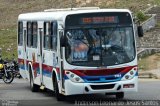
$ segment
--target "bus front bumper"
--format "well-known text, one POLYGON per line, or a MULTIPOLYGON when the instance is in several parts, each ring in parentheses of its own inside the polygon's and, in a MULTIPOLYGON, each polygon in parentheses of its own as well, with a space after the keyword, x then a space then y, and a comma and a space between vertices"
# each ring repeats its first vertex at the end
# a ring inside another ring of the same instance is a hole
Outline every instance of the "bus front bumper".
POLYGON ((120 81, 107 83, 77 83, 73 82, 70 80, 65 80, 65 93, 63 94, 67 95, 71 95, 84 94, 89 94, 104 93, 109 93, 124 92, 137 92, 138 88, 138 76, 135 76, 133 79, 124 81, 120 81))

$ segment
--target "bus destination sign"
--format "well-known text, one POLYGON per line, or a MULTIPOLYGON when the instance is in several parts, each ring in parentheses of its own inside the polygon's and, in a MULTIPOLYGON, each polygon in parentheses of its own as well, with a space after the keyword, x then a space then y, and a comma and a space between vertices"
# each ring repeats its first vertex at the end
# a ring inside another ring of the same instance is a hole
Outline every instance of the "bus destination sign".
POLYGON ((118 16, 103 16, 101 17, 89 17, 81 18, 81 23, 84 24, 97 24, 110 23, 118 23, 118 16))

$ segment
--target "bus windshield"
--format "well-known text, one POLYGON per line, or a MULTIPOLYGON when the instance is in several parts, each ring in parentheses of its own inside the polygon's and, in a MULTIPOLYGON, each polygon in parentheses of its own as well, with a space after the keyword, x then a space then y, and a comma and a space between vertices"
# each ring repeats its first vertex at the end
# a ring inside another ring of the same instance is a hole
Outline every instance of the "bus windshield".
POLYGON ((85 66, 97 66, 104 65, 104 66, 121 64, 126 63, 132 61, 135 57, 135 53, 134 40, 132 27, 120 27, 114 28, 116 27, 112 27, 108 28, 97 28, 91 29, 93 28, 75 29, 71 29, 66 31, 67 44, 66 49, 66 57, 67 61, 71 64, 85 66))
MULTIPOLYGON (((105 26, 106 22, 105 23, 105 24, 101 26, 100 24, 104 24, 101 21, 99 25, 95 24, 99 27, 94 27, 90 24, 84 25, 84 27, 71 27, 67 29, 66 28, 65 34, 66 38, 66 42, 65 57, 68 63, 73 65, 82 66, 106 66, 117 65, 127 63, 132 61, 135 57, 135 44, 134 39, 133 28, 131 24, 127 25, 113 24, 115 25, 110 24, 105 26)), ((112 20, 116 20, 116 24, 119 19, 114 19, 112 20)), ((88 22, 89 19, 87 19, 88 20, 84 22, 88 22)))

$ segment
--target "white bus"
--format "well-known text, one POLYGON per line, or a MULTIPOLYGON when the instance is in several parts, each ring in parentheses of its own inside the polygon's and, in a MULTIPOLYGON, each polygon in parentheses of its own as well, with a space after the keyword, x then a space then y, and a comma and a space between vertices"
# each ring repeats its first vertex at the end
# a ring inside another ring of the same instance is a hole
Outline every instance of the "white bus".
MULTIPOLYGON (((129 10, 125 9, 110 9, 88 8, 74 8, 70 9, 51 9, 40 12, 20 14, 18 18, 18 60, 20 72, 23 78, 30 80, 30 87, 32 91, 38 91, 40 87, 49 89, 54 91, 56 96, 57 100, 63 100, 63 96, 64 97, 68 95, 89 94, 97 93, 114 94, 116 95, 116 98, 123 98, 125 92, 137 91, 138 73, 137 63, 136 46, 136 34, 135 25, 133 19, 132 14, 129 10)), ((138 26, 138 33, 139 37, 143 36, 143 31, 141 26, 138 26)))

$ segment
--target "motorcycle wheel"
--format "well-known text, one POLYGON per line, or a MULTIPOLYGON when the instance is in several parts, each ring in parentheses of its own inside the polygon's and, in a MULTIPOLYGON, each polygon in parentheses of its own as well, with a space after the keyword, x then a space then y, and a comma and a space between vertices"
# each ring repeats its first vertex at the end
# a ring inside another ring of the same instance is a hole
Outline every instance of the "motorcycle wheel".
POLYGON ((6 84, 10 84, 13 80, 14 79, 14 75, 13 72, 7 72, 7 76, 8 75, 7 77, 4 73, 3 80, 6 84))

